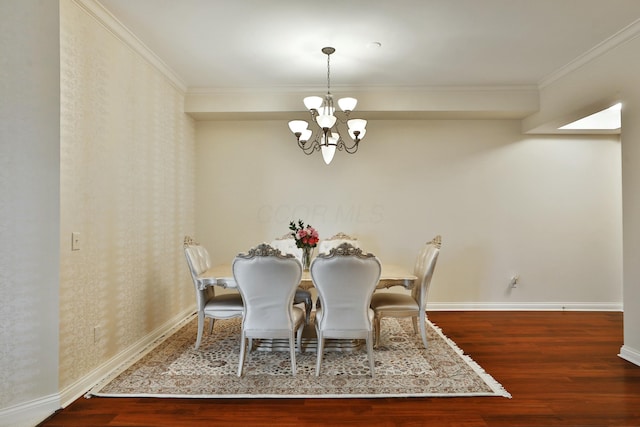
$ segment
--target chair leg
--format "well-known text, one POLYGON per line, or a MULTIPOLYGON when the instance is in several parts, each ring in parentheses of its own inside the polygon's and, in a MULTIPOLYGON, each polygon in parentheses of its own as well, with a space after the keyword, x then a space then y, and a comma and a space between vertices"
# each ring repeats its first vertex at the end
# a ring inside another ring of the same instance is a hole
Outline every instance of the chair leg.
POLYGON ((241 337, 241 344, 239 361, 238 374, 237 372, 238 377, 241 377, 243 373, 243 366, 245 361, 246 351, 246 338, 244 332, 242 332, 241 337))
POLYGON ((305 325, 309 325, 310 323, 310 317, 312 309, 313 303, 312 299, 313 298, 309 297, 305 300, 305 325))
POLYGON ((373 324, 374 330, 374 347, 378 347, 379 345, 380 337, 381 321, 380 316, 376 315, 374 318, 374 326, 373 324))
POLYGON ((295 344, 294 333, 292 330, 290 333, 289 339, 290 355, 291 361, 292 375, 295 376, 296 374, 296 357, 295 344))
POLYGON ((317 353, 316 372, 316 376, 319 376, 320 372, 323 353, 324 343, 324 338, 321 333, 318 334, 317 343, 317 353))
POLYGON ((412 316, 412 321, 414 332, 414 334, 418 334, 418 323, 417 325, 418 317, 416 316, 412 316))
POLYGON ((211 334, 213 332, 215 320, 214 318, 210 318, 210 323, 209 334, 211 334))
POLYGON ((370 368, 372 379, 374 376, 374 368, 375 362, 374 364, 373 349, 373 331, 370 331, 367 337, 366 342, 367 349, 370 368))
POLYGON ((297 347, 299 352, 302 353, 302 351, 301 340, 304 327, 304 325, 302 325, 298 328, 297 335, 297 347))
POLYGON ((203 312, 199 312, 198 315, 198 323, 197 338, 195 346, 195 349, 198 349, 201 343, 203 333, 205 317, 203 312))
POLYGON ((426 314, 424 310, 420 312, 420 330, 423 344, 425 349, 429 346, 428 345, 426 333, 426 314))

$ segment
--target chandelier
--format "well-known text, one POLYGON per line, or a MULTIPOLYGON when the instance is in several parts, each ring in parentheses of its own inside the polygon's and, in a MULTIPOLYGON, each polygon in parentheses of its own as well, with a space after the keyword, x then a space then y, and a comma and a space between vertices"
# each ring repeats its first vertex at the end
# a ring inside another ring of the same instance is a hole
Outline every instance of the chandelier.
POLYGON ((310 112, 312 121, 319 127, 315 133, 308 128, 309 124, 303 120, 294 120, 289 122, 289 127, 296 137, 299 146, 307 156, 320 149, 326 164, 330 164, 334 156, 336 149, 345 151, 351 155, 358 150, 359 142, 365 137, 367 120, 361 119, 349 119, 350 113, 354 110, 357 103, 357 99, 349 97, 338 99, 338 105, 343 114, 343 118, 337 117, 332 96, 330 90, 330 55, 336 51, 333 47, 323 47, 322 52, 327 55, 327 93, 324 97, 316 96, 305 97, 303 101, 305 106, 310 112), (349 139, 344 138, 338 128, 339 123, 343 128, 346 124, 349 139))

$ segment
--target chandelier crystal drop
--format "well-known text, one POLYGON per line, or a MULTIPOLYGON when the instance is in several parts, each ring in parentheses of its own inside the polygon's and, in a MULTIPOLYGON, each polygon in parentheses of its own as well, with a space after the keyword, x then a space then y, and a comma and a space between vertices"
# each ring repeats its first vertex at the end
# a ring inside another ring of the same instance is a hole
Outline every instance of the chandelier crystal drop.
POLYGON ((316 132, 309 128, 309 122, 302 120, 293 120, 289 122, 289 127, 296 137, 299 146, 305 154, 309 155, 316 151, 320 151, 326 164, 330 164, 334 156, 336 149, 352 154, 358 150, 359 144, 366 134, 366 127, 367 121, 363 119, 350 119, 350 115, 357 105, 357 99, 350 97, 340 98, 337 102, 342 118, 336 115, 336 110, 330 88, 330 55, 336 51, 333 47, 326 47, 321 50, 327 56, 327 93, 324 97, 316 96, 304 97, 303 102, 310 114, 312 121, 317 127, 316 132), (346 126, 346 133, 350 138, 345 138, 338 128, 346 126))

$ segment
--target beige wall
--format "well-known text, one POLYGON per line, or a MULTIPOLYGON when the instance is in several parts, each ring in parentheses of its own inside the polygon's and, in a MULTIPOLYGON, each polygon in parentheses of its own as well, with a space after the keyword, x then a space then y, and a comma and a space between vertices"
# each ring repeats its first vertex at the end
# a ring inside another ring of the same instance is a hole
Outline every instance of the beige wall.
POLYGON ((371 121, 361 149, 354 156, 338 151, 330 167, 324 164, 319 153, 307 157, 298 149, 285 121, 197 122, 197 145, 196 226, 199 239, 209 247, 215 262, 229 262, 237 252, 286 233, 289 220, 301 219, 317 227, 323 238, 340 231, 357 235, 365 248, 377 254, 385 262, 400 263, 410 268, 421 245, 438 233, 443 236, 443 246, 430 296, 430 308, 587 308, 620 309, 622 304, 621 199, 620 144, 617 136, 529 136, 520 134, 520 121, 462 120, 371 121), (511 275, 519 274, 521 285, 516 289, 507 289, 511 275))
POLYGON ((640 178, 638 172, 640 168, 640 91, 637 78, 640 74, 640 39, 637 35, 637 26, 625 41, 604 52, 599 51, 580 59, 573 67, 567 67, 570 71, 545 84, 541 91, 541 110, 524 122, 528 128, 597 104, 614 99, 622 101, 622 133, 621 137, 622 149, 623 224, 624 280, 624 342, 620 355, 640 366, 640 270, 638 262, 640 258, 640 178))
POLYGON ((59 140, 60 126, 58 32, 58 3, 49 1, 18 1, 0 0, 0 296, 0 414, 0 425, 22 426, 44 418, 58 407, 58 358, 59 216, 59 140), (38 400, 38 404, 29 405, 27 412, 15 409, 20 406, 38 400))
POLYGON ((75 2, 61 1, 61 148, 60 171, 61 193, 60 244, 61 262, 60 285, 60 389, 64 390, 193 305, 194 297, 181 246, 185 234, 194 232, 194 123, 183 111, 184 94, 156 69, 75 2), (71 251, 71 232, 80 232, 80 251, 71 251))
POLYGON ((622 350, 622 356, 640 366, 640 264, 638 260, 640 256, 640 189, 640 90, 636 90, 625 93, 625 108, 623 114, 623 149, 624 157, 623 161, 624 233, 624 343, 622 350))

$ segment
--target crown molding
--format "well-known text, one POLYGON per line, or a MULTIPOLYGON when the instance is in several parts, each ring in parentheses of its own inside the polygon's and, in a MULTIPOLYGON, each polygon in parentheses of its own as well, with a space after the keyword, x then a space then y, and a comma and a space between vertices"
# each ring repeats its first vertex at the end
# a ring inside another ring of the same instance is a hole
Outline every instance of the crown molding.
MULTIPOLYGON (((390 86, 386 85, 368 86, 348 86, 332 85, 331 89, 333 94, 349 91, 359 93, 363 92, 398 93, 480 93, 505 93, 503 92, 538 93, 538 85, 515 85, 471 86, 390 86)), ((268 93, 278 94, 283 92, 303 94, 310 93, 323 93, 327 90, 326 86, 273 86, 271 87, 189 87, 187 90, 187 95, 207 95, 230 94, 251 94, 255 93, 270 94, 268 93)))
POLYGON ((640 36, 640 18, 607 39, 601 42, 591 49, 551 74, 539 82, 539 89, 542 89, 599 57, 619 46, 640 36))
POLYGON ((161 59, 139 39, 122 23, 112 14, 97 0, 71 0, 120 40, 154 67, 170 81, 173 85, 184 94, 187 92, 187 86, 183 80, 161 59))

